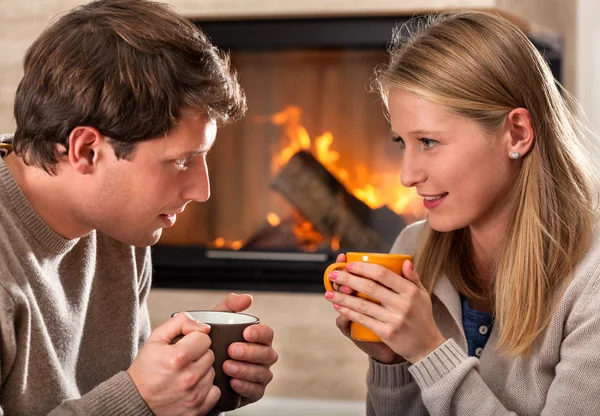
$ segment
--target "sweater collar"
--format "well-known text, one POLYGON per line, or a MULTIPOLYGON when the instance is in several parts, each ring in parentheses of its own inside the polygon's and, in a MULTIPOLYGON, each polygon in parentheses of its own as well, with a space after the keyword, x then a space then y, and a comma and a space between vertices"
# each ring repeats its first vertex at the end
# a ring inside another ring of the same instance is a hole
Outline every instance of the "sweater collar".
MULTIPOLYGON (((16 215, 24 228, 28 230, 35 238, 36 240, 50 251, 57 254, 65 253, 75 246, 80 238, 70 240, 63 237, 52 230, 41 218, 33 208, 22 191, 6 164, 0 158, 0 181, 2 189, 11 205, 12 210, 16 215)), ((13 136, 1 135, 0 142, 8 142, 13 136)))

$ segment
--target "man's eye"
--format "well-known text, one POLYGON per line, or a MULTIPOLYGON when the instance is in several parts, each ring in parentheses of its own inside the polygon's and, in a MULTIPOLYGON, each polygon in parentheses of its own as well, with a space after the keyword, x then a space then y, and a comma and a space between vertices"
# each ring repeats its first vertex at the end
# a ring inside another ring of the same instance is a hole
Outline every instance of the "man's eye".
POLYGON ((181 171, 186 171, 188 168, 187 163, 188 165, 189 159, 190 158, 183 158, 181 159, 177 159, 175 162, 176 168, 181 171))

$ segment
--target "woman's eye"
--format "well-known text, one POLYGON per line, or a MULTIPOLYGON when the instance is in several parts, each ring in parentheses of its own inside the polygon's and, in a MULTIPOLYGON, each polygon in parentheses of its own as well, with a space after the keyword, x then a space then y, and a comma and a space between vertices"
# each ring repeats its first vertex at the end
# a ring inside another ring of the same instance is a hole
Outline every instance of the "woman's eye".
POLYGON ((438 142, 435 140, 424 138, 419 139, 419 141, 421 141, 427 149, 434 147, 438 142))
POLYGON ((405 148, 405 144, 404 140, 400 137, 398 136, 396 136, 392 138, 392 141, 399 144, 400 148, 403 149, 405 148))

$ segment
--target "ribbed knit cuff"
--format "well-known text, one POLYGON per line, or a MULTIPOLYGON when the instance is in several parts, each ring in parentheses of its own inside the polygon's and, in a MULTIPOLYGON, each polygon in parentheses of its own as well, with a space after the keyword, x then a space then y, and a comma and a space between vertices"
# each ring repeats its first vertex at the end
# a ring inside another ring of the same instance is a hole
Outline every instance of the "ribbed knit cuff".
POLYGON ((450 338, 443 344, 433 351, 428 355, 410 367, 409 371, 421 389, 426 388, 430 386, 442 378, 461 363, 468 358, 464 351, 457 345, 454 339, 450 338))
POLYGON ((90 415, 114 416, 153 416, 153 412, 149 408, 138 392, 136 387, 127 373, 123 371, 104 382, 82 397, 86 408, 90 415))
POLYGON ((377 387, 393 388, 405 385, 412 381, 412 377, 408 370, 410 363, 408 362, 404 362, 397 364, 383 364, 378 362, 371 358, 369 361, 369 368, 367 376, 367 380, 368 384, 377 387))

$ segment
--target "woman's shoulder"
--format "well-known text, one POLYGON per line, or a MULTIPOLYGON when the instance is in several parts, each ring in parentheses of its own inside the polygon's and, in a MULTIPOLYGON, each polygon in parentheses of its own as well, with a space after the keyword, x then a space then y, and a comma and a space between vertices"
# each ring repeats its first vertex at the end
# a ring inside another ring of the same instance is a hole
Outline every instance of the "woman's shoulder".
POLYGON ((587 309, 593 304, 599 314, 600 312, 600 224, 597 223, 589 245, 585 254, 575 267, 574 274, 563 296, 563 302, 573 302, 574 306, 578 305, 587 309))
POLYGON ((591 237, 589 245, 582 259, 578 263, 575 270, 575 277, 576 279, 583 275, 592 275, 600 281, 600 223, 597 222, 591 237))
POLYGON ((397 238, 391 250, 391 253, 404 254, 415 254, 423 235, 427 228, 427 224, 426 220, 421 220, 407 226, 403 229, 397 238))

